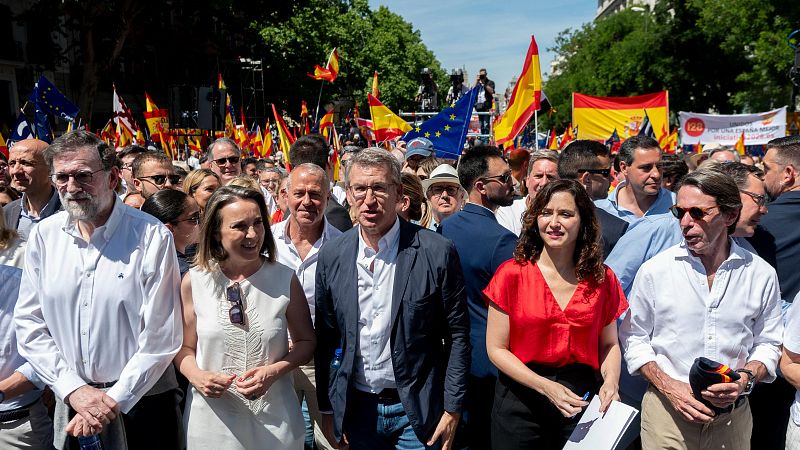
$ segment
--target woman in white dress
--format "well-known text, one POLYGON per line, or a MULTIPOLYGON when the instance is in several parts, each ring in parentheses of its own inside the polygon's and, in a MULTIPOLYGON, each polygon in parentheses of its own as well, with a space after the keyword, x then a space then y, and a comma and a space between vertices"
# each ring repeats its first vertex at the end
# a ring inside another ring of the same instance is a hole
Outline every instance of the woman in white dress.
POLYGON ((183 279, 181 289, 184 323, 184 343, 174 362, 192 385, 187 399, 184 420, 188 449, 232 450, 237 449, 302 449, 304 436, 303 418, 293 389, 290 371, 312 359, 315 344, 313 328, 302 287, 292 270, 276 262, 275 244, 267 223, 267 210, 262 193, 245 188, 228 186, 218 189, 210 198, 205 211, 195 265, 183 279), (293 338, 290 352, 286 328, 293 338))

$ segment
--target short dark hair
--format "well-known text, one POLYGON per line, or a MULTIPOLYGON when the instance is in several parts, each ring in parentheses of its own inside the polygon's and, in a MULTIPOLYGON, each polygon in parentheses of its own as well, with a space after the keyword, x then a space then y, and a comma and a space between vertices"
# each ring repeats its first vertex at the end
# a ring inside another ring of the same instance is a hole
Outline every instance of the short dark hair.
POLYGON ((471 148, 467 153, 462 156, 458 166, 458 175, 460 183, 468 193, 473 190, 475 181, 484 176, 488 173, 489 161, 490 158, 503 158, 503 153, 498 147, 486 145, 478 145, 471 148))
POLYGON ((605 275, 605 269, 603 262, 600 225, 597 218, 594 205, 585 188, 577 180, 561 179, 550 182, 541 188, 524 214, 522 220, 522 229, 519 240, 514 252, 514 258, 517 263, 524 264, 538 260, 544 248, 544 242, 539 233, 537 219, 549 202, 554 194, 561 192, 568 192, 573 196, 580 218, 580 230, 578 234, 573 255, 573 261, 575 265, 575 274, 579 280, 590 279, 598 283, 603 282, 605 275))
POLYGON ((520 148, 513 150, 509 153, 508 160, 509 167, 514 170, 521 169, 524 163, 529 160, 530 156, 530 152, 525 149, 520 148))
POLYGON ((307 163, 315 164, 325 169, 328 163, 328 156, 329 149, 324 137, 318 134, 310 134, 298 138, 291 146, 289 153, 289 159, 292 165, 297 165, 307 163))
POLYGON ((733 179, 728 175, 719 171, 706 167, 702 167, 686 175, 674 191, 677 192, 685 186, 692 186, 698 188, 704 194, 713 197, 718 206, 721 213, 737 212, 736 221, 728 227, 728 231, 729 235, 734 233, 736 224, 738 220, 742 205, 739 189, 733 179))
POLYGON ((608 151, 607 147, 599 142, 591 140, 577 140, 570 143, 561 153, 558 160, 558 176, 562 179, 577 179, 581 173, 589 169, 594 169, 607 168, 602 166, 602 162, 599 160, 598 155, 607 155, 608 151))
POLYGON ((660 152, 660 147, 657 141, 651 137, 644 135, 635 135, 625 140, 621 145, 619 151, 619 160, 629 166, 633 163, 635 150, 638 148, 647 149, 658 149, 660 152))
POLYGON ((90 147, 95 149, 101 162, 101 166, 104 171, 108 171, 118 165, 118 161, 115 149, 111 147, 93 133, 79 129, 65 134, 55 139, 44 152, 44 159, 52 171, 54 158, 63 153, 73 152, 85 147, 90 147))
POLYGON ((172 160, 163 153, 152 151, 148 151, 137 156, 133 161, 131 165, 132 167, 132 177, 137 179, 140 175, 141 169, 143 165, 149 162, 154 162, 158 164, 169 164, 172 168, 172 160))
POLYGON ((195 261, 196 266, 208 272, 218 270, 214 263, 226 260, 229 256, 222 246, 219 238, 221 223, 221 218, 219 212, 223 207, 237 200, 252 200, 258 205, 263 222, 265 232, 264 241, 260 250, 261 255, 266 254, 268 262, 276 262, 276 244, 269 225, 269 217, 265 201, 264 195, 259 191, 243 187, 226 185, 221 187, 214 192, 208 200, 201 225, 200 236, 195 261))
POLYGON ((800 170, 800 135, 795 135, 791 136, 781 137, 769 141, 766 146, 768 152, 771 148, 776 151, 776 160, 779 164, 786 165, 790 164, 794 165, 796 169, 800 170))
POLYGON ((120 160, 125 157, 131 155, 136 155, 150 151, 148 149, 142 146, 135 144, 131 144, 122 148, 117 154, 117 156, 120 160))
POLYGON ((258 166, 257 161, 257 159, 252 157, 248 157, 241 160, 241 169, 243 170, 245 169, 247 165, 254 164, 254 165, 258 166))
POLYGON ((186 209, 186 200, 190 195, 176 189, 165 189, 156 192, 146 199, 142 205, 140 210, 153 216, 166 225, 168 223, 174 224, 176 220, 180 217, 186 209))
POLYGON ((759 167, 731 161, 723 161, 710 160, 702 163, 702 168, 719 171, 720 172, 726 174, 732 178, 739 189, 746 189, 750 175, 754 176, 760 180, 763 180, 764 173, 759 167))
POLYGON ((676 185, 688 174, 689 170, 688 165, 682 157, 674 154, 662 154, 661 163, 662 179, 671 179, 674 187, 676 185))

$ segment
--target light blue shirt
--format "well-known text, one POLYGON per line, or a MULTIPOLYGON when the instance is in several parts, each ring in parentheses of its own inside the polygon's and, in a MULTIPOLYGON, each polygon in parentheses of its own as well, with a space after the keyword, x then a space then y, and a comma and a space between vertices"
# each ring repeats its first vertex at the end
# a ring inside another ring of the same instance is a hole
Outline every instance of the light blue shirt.
POLYGON ((20 373, 38 388, 11 399, 6 399, 0 406, 0 412, 14 410, 34 403, 42 394, 44 383, 36 374, 32 366, 17 352, 17 344, 13 320, 21 279, 22 270, 13 266, 0 265, 0 350, 0 380, 4 380, 16 372, 20 373))
MULTIPOLYGON (((619 205, 617 201, 618 192, 628 184, 623 181, 610 193, 606 199, 595 200, 594 202, 597 207, 630 223, 634 223, 640 219, 631 211, 619 205)), ((657 199, 645 213, 642 218, 650 216, 671 214, 670 209, 675 203, 675 194, 665 188, 660 188, 657 199)))

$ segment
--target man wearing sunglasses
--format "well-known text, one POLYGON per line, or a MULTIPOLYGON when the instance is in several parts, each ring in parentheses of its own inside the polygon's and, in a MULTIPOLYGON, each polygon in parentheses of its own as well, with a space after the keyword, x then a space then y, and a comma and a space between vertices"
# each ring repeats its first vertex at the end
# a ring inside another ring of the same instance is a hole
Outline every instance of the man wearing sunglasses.
MULTIPOLYGON (((678 189, 676 203, 670 209, 680 223, 683 240, 643 264, 637 274, 628 298, 630 309, 620 328, 620 339, 630 374, 640 374, 650 383, 641 405, 641 436, 643 449, 671 448, 679 441, 688 449, 714 448, 750 449, 752 418, 748 397, 757 382, 775 381, 783 329, 777 273, 767 262, 729 238, 735 230, 742 204, 739 188, 728 175, 706 168, 701 168, 686 176, 678 189), (699 390, 697 399, 689 383, 691 363, 701 356, 736 370, 740 379, 718 382, 699 390)), ((756 448, 771 448, 761 442, 756 448)))
POLYGON ((179 176, 175 172, 172 162, 164 153, 150 152, 142 153, 134 159, 132 165, 132 171, 133 181, 136 191, 140 192, 145 199, 149 198, 154 193, 164 189, 179 189, 179 176))
POLYGON ((509 167, 502 157, 502 151, 496 147, 479 145, 474 147, 461 157, 458 168, 459 183, 467 190, 468 201, 462 210, 444 220, 438 231, 455 244, 464 275, 470 321, 470 339, 472 347, 472 363, 469 380, 465 422, 465 436, 460 436, 472 449, 488 449, 492 408, 497 371, 494 365, 489 361, 486 348, 487 306, 482 293, 499 266, 512 257, 518 237, 498 223, 494 213, 501 206, 510 206, 513 200, 513 178, 509 167))
POLYGON ((207 158, 210 163, 210 169, 220 177, 221 184, 225 185, 233 179, 241 174, 241 164, 240 166, 241 151, 238 145, 232 139, 226 138, 219 138, 210 144, 207 151, 207 158))

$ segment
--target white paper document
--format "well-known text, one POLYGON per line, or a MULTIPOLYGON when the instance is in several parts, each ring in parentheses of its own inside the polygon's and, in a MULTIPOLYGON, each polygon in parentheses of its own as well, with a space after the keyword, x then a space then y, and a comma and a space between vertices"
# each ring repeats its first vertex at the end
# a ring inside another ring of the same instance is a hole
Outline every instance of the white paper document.
POLYGON ((637 409, 617 401, 612 402, 605 414, 599 412, 600 404, 599 396, 594 396, 590 403, 586 408, 575 429, 563 449, 614 450, 620 439, 638 413, 637 409))

